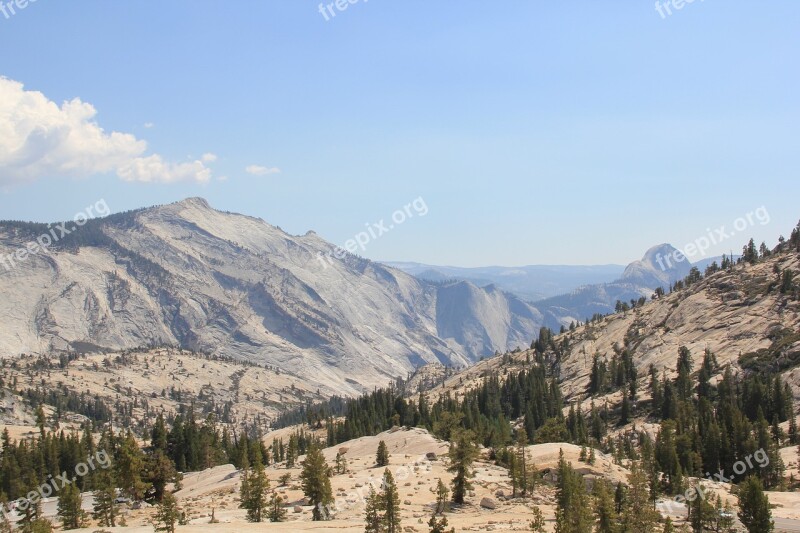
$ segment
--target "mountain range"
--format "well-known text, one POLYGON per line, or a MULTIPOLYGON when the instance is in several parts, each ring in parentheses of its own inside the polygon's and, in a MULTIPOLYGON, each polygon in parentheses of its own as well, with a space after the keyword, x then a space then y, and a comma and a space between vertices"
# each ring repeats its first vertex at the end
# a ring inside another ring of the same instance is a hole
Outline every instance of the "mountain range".
MULTIPOLYGON (((467 279, 433 282, 354 255, 345 254, 313 232, 295 237, 257 218, 213 210, 204 199, 192 198, 179 202, 91 220, 43 252, 31 254, 12 268, 0 268, 0 288, 4 297, 0 303, 0 351, 4 356, 65 351, 98 352, 149 346, 174 346, 269 366, 350 395, 365 391, 432 361, 454 367, 465 367, 488 355, 528 345, 543 324, 554 328, 599 312, 611 311, 615 301, 651 295, 653 289, 684 277, 689 263, 681 263, 662 273, 656 264, 656 255, 673 253, 669 244, 650 250, 641 261, 628 266, 617 281, 580 287, 565 295, 530 303, 496 283, 480 286, 467 279)), ((0 256, 7 257, 48 231, 49 225, 3 221, 0 225, 0 256)), ((564 267, 566 286, 580 278, 593 280, 611 277, 620 267, 564 267)), ((559 276, 553 273, 543 276, 543 286, 559 276)), ((531 267, 524 276, 532 278, 542 267, 531 267)))

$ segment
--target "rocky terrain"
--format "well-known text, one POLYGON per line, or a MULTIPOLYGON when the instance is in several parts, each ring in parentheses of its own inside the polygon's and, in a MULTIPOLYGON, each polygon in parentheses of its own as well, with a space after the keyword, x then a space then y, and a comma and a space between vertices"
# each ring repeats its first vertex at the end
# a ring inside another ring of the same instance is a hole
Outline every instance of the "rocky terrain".
MULTIPOLYGON (((797 301, 778 292, 776 269, 800 271, 800 258, 797 253, 774 257, 755 265, 739 264, 729 271, 721 271, 683 290, 670 294, 629 311, 613 314, 591 323, 583 325, 556 338, 558 344, 567 339, 567 347, 560 360, 560 372, 563 391, 568 399, 577 400, 584 396, 589 380, 593 355, 597 354, 610 360, 616 348, 621 349, 628 338, 632 357, 641 377, 645 374, 651 364, 670 375, 674 372, 679 346, 687 346, 694 355, 695 370, 699 367, 704 350, 711 349, 721 365, 731 364, 737 371, 741 370, 740 357, 750 355, 746 360, 754 360, 760 355, 785 365, 784 377, 794 387, 796 398, 800 399, 800 369, 794 367, 800 362, 800 308, 797 301)), ((504 364, 504 357, 493 357, 447 379, 444 387, 435 388, 436 395, 448 391, 458 393, 477 384, 484 375, 522 367, 533 350, 523 350, 511 354, 504 364)))
MULTIPOLYGON (((0 268, 0 322, 0 355, 117 351, 145 346, 174 346, 273 367, 307 377, 310 387, 334 387, 342 394, 356 394, 404 375, 425 363, 438 362, 451 367, 464 367, 484 356, 529 344, 543 320, 537 309, 495 288, 481 289, 468 282, 439 285, 421 281, 398 270, 342 252, 313 233, 295 237, 259 219, 213 210, 203 199, 194 199, 91 221, 48 250, 28 257, 11 268, 0 268)), ((49 226, 2 222, 0 226, 0 256, 10 255, 48 230, 49 226)))

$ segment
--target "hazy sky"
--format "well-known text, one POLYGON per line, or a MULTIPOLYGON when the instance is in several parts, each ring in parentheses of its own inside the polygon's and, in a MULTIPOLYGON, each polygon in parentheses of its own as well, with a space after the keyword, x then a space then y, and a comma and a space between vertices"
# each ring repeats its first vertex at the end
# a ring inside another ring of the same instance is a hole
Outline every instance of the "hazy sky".
POLYGON ((338 245, 365 229, 421 197, 427 209, 371 241, 361 256, 465 266, 487 265, 628 263, 651 246, 666 241, 680 247, 724 225, 729 234, 736 219, 765 206, 770 222, 760 218, 710 252, 738 249, 750 234, 771 244, 800 220, 800 1, 697 0, 662 18, 651 1, 503 1, 359 0, 342 11, 305 0, 39 1, 0 15, 0 153, 0 219, 52 220, 68 218, 102 198, 116 212, 201 195, 216 208, 255 215, 298 235, 311 229, 338 245))

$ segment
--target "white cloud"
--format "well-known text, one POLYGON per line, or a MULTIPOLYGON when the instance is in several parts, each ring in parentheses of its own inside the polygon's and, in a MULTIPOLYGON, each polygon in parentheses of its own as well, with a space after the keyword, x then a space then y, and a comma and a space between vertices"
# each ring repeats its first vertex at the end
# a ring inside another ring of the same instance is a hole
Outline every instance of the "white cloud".
POLYGON ((156 125, 152 122, 147 122, 144 124, 144 128, 149 129, 154 127, 156 125))
POLYGON ((164 161, 160 155, 155 154, 147 157, 135 158, 117 169, 117 175, 125 181, 156 182, 170 183, 181 181, 195 181, 206 184, 212 178, 212 170, 206 167, 204 159, 183 163, 172 163, 164 161))
POLYGON ((118 132, 106 132, 96 121, 97 110, 91 105, 77 98, 65 102, 60 106, 38 91, 26 91, 20 82, 0 77, 0 185, 31 182, 44 177, 86 177, 92 175, 114 173, 125 181, 159 182, 192 181, 206 183, 212 178, 212 170, 206 166, 217 158, 212 154, 206 154, 198 160, 181 163, 167 162, 158 154, 146 155, 147 143, 131 134, 118 132))
POLYGON ((276 167, 268 167, 257 165, 250 165, 245 168, 245 171, 249 174, 259 176, 269 175, 276 174, 280 174, 281 170, 276 167))

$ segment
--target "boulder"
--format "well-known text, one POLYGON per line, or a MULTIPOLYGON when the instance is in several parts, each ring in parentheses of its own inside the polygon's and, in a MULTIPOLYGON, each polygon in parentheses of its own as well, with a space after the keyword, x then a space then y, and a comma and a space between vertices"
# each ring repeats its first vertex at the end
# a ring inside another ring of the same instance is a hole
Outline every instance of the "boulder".
POLYGON ((497 504, 493 499, 486 497, 482 499, 479 506, 485 509, 494 510, 497 508, 497 504))

